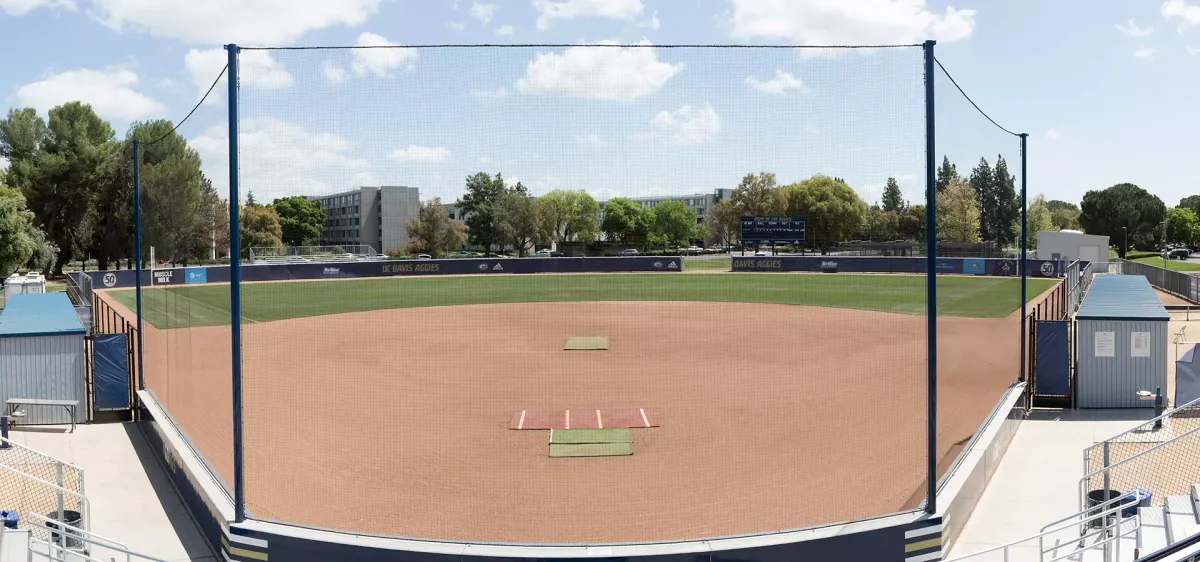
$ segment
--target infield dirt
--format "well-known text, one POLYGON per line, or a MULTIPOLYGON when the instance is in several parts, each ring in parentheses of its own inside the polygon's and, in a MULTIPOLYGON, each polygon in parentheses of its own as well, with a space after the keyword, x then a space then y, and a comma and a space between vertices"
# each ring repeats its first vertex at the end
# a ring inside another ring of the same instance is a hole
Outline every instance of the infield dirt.
MULTIPOLYGON (((505 304, 380 310, 243 325, 247 508, 253 517, 370 534, 496 542, 639 542, 770 532, 887 514, 909 506, 924 485, 926 433, 925 316, 815 307, 709 302, 570 302, 505 304), (651 408, 660 412, 662 427, 634 430, 634 456, 609 458, 548 459, 547 432, 506 429, 514 410, 556 408, 651 408), (610 351, 563 352, 563 338, 576 335, 606 335, 610 351)), ((223 479, 232 482, 229 327, 159 330, 146 325, 146 383, 223 479)), ((976 429, 1019 371, 1019 316, 1003 319, 939 318, 938 450, 942 469, 976 429)))

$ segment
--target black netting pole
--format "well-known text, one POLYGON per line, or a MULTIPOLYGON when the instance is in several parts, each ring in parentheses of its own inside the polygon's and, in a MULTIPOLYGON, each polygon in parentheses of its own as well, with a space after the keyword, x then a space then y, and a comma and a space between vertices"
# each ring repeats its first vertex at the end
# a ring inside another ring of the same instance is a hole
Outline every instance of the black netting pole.
POLYGON ((937 250, 936 215, 936 187, 934 69, 934 40, 923 43, 924 55, 926 129, 926 211, 927 323, 928 327, 927 348, 927 489, 926 513, 936 514, 937 470, 936 428, 937 396, 937 307, 936 256, 937 250))

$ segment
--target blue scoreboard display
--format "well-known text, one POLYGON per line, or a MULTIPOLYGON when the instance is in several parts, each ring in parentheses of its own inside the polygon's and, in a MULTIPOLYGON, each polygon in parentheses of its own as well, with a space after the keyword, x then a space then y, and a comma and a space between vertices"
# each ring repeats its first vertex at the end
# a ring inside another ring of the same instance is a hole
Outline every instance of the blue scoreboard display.
POLYGON ((805 222, 802 217, 792 216, 742 216, 740 227, 740 238, 743 244, 749 243, 756 244, 803 244, 805 240, 805 222))

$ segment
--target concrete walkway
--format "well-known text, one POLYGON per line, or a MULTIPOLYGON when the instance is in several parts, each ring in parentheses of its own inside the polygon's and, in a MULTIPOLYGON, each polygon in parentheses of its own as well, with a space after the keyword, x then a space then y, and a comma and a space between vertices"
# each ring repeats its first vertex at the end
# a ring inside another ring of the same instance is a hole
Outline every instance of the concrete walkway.
MULTIPOLYGON (((1118 410, 1034 411, 1021 426, 959 537, 946 557, 947 560, 1004 544, 1039 533, 1041 528, 1052 521, 1069 516, 1079 511, 1078 485, 1083 473, 1083 451, 1086 447, 1130 429, 1154 416, 1152 409, 1118 410)), ((1038 546, 1036 540, 1010 550, 1009 562, 1038 561, 1038 546)), ((972 558, 971 562, 1003 561, 1000 551, 988 555, 972 558)))
POLYGON ((68 426, 15 427, 9 432, 11 440, 78 466, 84 470, 85 495, 90 502, 92 531, 124 545, 132 551, 169 561, 215 561, 219 559, 208 548, 169 480, 155 459, 144 438, 134 425, 126 423, 78 425, 74 433, 67 433, 68 426))

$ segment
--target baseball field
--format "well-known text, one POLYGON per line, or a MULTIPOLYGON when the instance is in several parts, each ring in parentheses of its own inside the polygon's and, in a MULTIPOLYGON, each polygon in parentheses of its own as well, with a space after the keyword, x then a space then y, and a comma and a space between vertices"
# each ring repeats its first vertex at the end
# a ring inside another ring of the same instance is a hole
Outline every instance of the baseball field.
MULTIPOLYGON (((253 517, 368 534, 485 542, 582 543, 661 541, 770 532, 876 516, 915 506, 924 485, 926 413, 925 277, 912 275, 726 273, 482 275, 245 283, 241 288, 242 342, 247 507, 253 517), (575 458, 550 457, 548 427, 608 427, 630 427, 632 455, 575 458), (570 337, 602 338, 607 349, 580 351, 563 349, 570 337)), ((150 287, 143 292, 145 383, 221 478, 232 483, 229 285, 150 287)), ((1019 372, 1020 320, 1018 278, 938 276, 938 455, 946 467, 1019 372)), ((136 304, 133 290, 98 293, 129 319, 136 304)), ((1040 298, 1056 281, 1028 280, 1030 301, 1040 298)))

